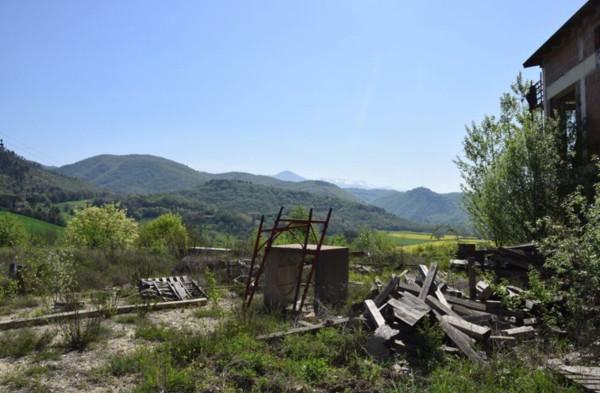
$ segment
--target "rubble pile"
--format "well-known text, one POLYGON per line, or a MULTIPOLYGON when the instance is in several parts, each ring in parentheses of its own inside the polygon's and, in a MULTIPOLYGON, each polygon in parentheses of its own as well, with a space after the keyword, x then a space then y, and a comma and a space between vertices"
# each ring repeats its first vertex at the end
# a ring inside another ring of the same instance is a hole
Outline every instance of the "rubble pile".
MULTIPOLYGON (((461 291, 446 284, 438 275, 437 264, 429 266, 419 265, 419 277, 408 279, 405 273, 394 277, 372 297, 364 301, 364 314, 373 330, 367 346, 372 355, 384 359, 392 353, 409 349, 414 345, 411 340, 419 323, 428 318, 436 322, 446 335, 447 343, 443 348, 447 352, 461 353, 476 362, 484 362, 487 354, 479 349, 491 348, 494 343, 509 342, 532 337, 537 334, 534 326, 537 322, 531 311, 537 304, 533 301, 528 301, 522 310, 510 310, 503 306, 502 301, 494 299, 494 294, 489 284, 482 280, 476 284, 468 297, 461 291)), ((510 290, 517 293, 523 290, 513 286, 510 290)))

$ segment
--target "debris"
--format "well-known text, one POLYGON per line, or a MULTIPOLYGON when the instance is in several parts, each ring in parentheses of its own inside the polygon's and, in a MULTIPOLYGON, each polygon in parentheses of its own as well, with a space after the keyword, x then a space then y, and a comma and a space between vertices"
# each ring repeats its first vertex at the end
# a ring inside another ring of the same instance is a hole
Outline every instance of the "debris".
POLYGON ((187 276, 169 276, 171 277, 149 278, 140 279, 138 287, 140 296, 144 298, 159 298, 165 301, 171 301, 193 299, 204 297, 208 297, 201 287, 194 280, 187 276))
POLYGON ((369 352, 377 359, 386 359, 391 352, 410 351, 416 347, 412 342, 416 327, 425 319, 434 317, 447 337, 446 350, 454 353, 459 352, 476 362, 485 362, 486 358, 485 353, 479 351, 478 346, 489 346, 493 342, 514 342, 518 338, 534 336, 536 331, 531 325, 536 321, 526 311, 506 309, 500 301, 488 299, 492 295, 491 290, 483 296, 485 301, 481 299, 481 294, 487 292, 490 285, 480 280, 478 300, 465 298, 463 293, 445 284, 437 273, 437 264, 432 264, 429 268, 423 265, 419 266, 422 286, 410 281, 410 275, 404 275, 403 280, 393 277, 374 299, 365 299, 364 304, 364 315, 370 323, 374 332, 368 341, 369 352))

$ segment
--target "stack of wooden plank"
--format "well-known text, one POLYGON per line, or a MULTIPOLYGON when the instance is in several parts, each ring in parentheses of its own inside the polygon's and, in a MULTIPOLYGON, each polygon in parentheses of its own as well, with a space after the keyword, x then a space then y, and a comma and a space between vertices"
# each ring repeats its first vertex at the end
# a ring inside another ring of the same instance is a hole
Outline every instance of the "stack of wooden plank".
MULTIPOLYGON (((482 362, 486 360, 486 353, 479 351, 498 341, 507 342, 535 335, 535 329, 531 326, 523 323, 528 315, 525 311, 514 311, 504 308, 500 301, 488 300, 471 300, 456 296, 458 290, 449 288, 437 275, 437 264, 432 264, 429 268, 423 264, 419 266, 420 278, 413 282, 394 277, 372 298, 364 301, 365 315, 374 331, 374 343, 385 342, 386 347, 392 351, 411 347, 410 338, 414 336, 415 327, 425 319, 431 319, 437 322, 446 335, 450 345, 443 347, 450 352, 461 352, 473 361, 482 362)), ((381 354, 383 347, 374 345, 376 353, 381 354)))
POLYGON ((194 299, 208 296, 206 294, 196 281, 187 276, 169 276, 171 277, 148 278, 140 279, 138 287, 140 296, 144 298, 157 298, 163 301, 169 301, 194 299))

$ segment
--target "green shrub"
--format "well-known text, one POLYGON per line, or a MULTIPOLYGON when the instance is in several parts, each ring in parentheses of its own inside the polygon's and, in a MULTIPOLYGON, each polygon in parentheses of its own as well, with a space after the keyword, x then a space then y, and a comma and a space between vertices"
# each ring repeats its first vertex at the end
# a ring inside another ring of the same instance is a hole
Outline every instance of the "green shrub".
POLYGON ((140 231, 139 242, 140 246, 149 250, 155 253, 169 253, 176 256, 182 256, 186 252, 188 241, 188 234, 185 226, 183 223, 181 216, 169 213, 162 215, 142 226, 140 231))

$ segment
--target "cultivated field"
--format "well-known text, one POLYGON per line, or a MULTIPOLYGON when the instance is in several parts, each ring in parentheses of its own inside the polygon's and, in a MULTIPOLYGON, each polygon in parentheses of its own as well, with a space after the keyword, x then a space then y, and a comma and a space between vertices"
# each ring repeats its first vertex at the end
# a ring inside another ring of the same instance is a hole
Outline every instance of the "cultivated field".
POLYGON ((460 243, 485 243, 485 241, 474 237, 468 237, 451 234, 447 234, 441 237, 436 237, 431 233, 404 231, 390 231, 385 232, 396 244, 400 249, 409 250, 416 248, 416 246, 431 245, 450 245, 460 243))

